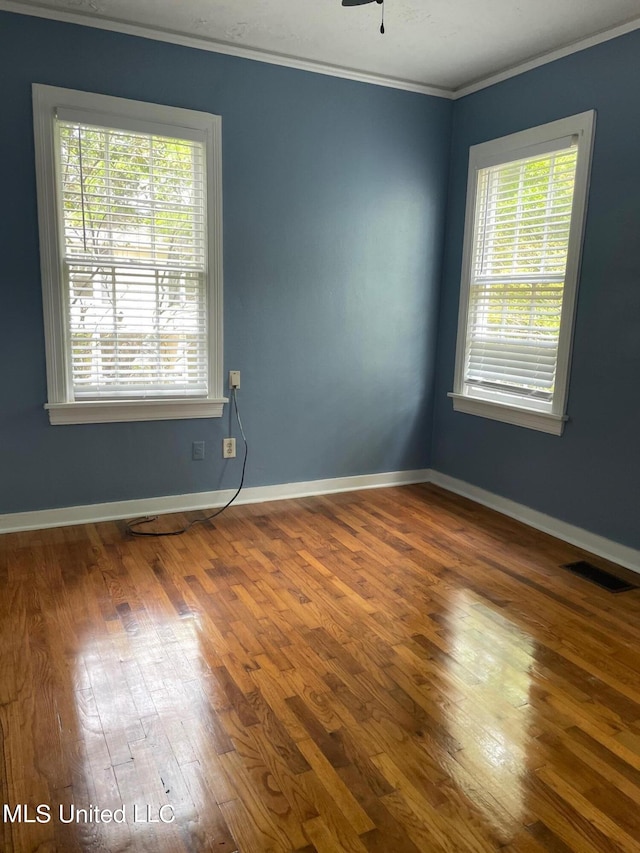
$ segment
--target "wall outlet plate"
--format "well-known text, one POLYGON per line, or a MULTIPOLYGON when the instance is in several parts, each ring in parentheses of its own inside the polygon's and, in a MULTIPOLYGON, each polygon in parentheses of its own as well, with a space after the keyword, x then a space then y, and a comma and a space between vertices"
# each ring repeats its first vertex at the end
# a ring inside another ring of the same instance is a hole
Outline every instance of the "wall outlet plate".
POLYGON ((240 389, 240 370, 229 370, 229 389, 240 389))
POLYGON ((205 456, 205 441, 194 441, 192 444, 192 460, 197 461, 204 460, 205 456))
POLYGON ((236 438, 224 438, 223 441, 223 458, 236 458, 236 438))

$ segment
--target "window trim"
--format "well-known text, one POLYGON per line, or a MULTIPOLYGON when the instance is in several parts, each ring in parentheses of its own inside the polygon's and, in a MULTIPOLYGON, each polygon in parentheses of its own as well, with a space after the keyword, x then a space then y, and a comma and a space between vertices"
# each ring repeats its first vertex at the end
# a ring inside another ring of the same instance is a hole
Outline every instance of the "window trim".
POLYGON ((38 215, 42 282, 48 401, 45 405, 51 424, 87 423, 221 417, 226 399, 223 394, 223 295, 221 117, 203 112, 56 87, 35 83, 32 87, 38 215), (209 391, 207 396, 188 396, 103 400, 74 400, 69 370, 66 313, 62 272, 62 240, 55 126, 55 116, 58 109, 78 114, 89 113, 110 127, 126 126, 153 133, 157 126, 173 129, 178 137, 201 139, 205 145, 207 200, 207 282, 208 354, 209 391))
POLYGON ((470 147, 469 157, 461 281, 454 377, 454 390, 450 393, 455 411, 461 412, 562 436, 565 422, 569 419, 566 414, 573 335, 589 188, 596 112, 591 110, 470 147), (560 149, 568 137, 578 137, 578 148, 570 230, 558 345, 556 379, 551 412, 545 412, 512 402, 502 402, 487 393, 470 393, 464 382, 467 327, 468 319, 478 171, 491 166, 525 158, 533 153, 544 153, 554 141, 560 149))

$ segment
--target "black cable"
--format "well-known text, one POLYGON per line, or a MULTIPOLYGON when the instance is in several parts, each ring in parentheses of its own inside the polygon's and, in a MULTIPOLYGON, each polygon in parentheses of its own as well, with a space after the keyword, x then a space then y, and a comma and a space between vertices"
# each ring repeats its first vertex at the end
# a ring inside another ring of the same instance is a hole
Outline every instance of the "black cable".
POLYGON ((238 407, 236 389, 232 388, 232 393, 234 408, 238 424, 244 444, 245 450, 240 483, 238 488, 234 495, 225 505, 206 517, 195 519, 179 530, 163 532, 142 531, 135 529, 138 525, 150 523, 157 520, 158 516, 154 516, 136 520, 127 523, 127 532, 135 536, 147 536, 152 537, 175 536, 183 534, 196 524, 203 523, 212 519, 224 512, 237 498, 243 488, 245 476, 248 453, 248 443, 244 431, 238 407))

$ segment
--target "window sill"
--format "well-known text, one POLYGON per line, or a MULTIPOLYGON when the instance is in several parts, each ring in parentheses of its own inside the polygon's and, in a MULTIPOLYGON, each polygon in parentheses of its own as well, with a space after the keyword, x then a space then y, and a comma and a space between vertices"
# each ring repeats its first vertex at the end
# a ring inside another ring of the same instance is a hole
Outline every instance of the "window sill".
POLYGON ((556 415, 544 412, 530 410, 519 407, 470 397, 450 392, 448 396, 452 398, 454 410, 465 413, 503 422, 560 436, 563 432, 566 416, 556 415))
POLYGON ((120 401, 108 400, 96 400, 46 404, 49 415, 50 423, 54 425, 144 421, 183 419, 214 418, 222 416, 224 403, 228 402, 227 398, 215 399, 191 399, 187 398, 179 399, 164 399, 125 400, 120 401))

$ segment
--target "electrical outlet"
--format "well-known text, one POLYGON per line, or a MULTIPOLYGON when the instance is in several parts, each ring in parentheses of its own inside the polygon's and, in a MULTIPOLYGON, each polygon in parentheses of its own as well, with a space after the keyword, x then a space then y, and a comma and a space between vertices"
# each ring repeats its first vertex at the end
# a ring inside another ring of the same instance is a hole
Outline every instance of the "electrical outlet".
POLYGON ((204 460, 205 456, 205 441, 194 441, 192 444, 192 460, 197 461, 204 460))
POLYGON ((240 389, 240 371, 236 370, 229 370, 229 389, 240 389))
POLYGON ((236 458, 236 438, 224 438, 223 441, 223 458, 236 458))

